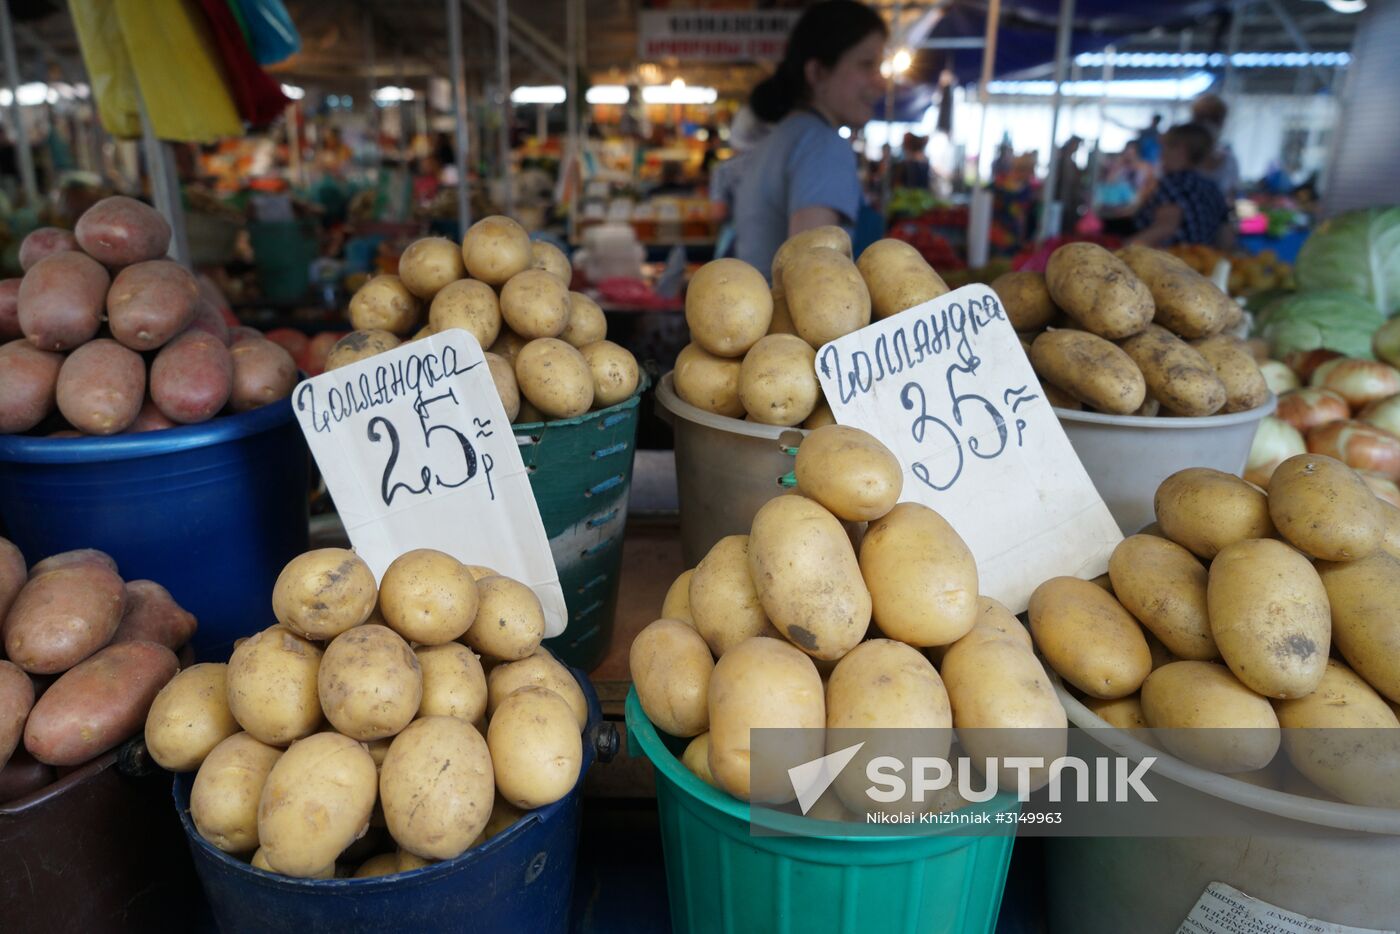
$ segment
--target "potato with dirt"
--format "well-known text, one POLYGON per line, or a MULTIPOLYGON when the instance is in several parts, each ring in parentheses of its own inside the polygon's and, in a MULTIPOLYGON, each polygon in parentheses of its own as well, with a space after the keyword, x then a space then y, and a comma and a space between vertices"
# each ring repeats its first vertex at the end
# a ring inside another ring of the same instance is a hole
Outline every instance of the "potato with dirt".
POLYGON ((1121 340, 1142 332, 1152 322, 1155 308, 1150 290, 1124 262, 1099 245, 1086 242, 1073 242, 1057 248, 1050 256, 1045 273, 1046 284, 1052 300, 1084 329, 1108 340, 1121 340))
POLYGON ((275 583, 272 596, 272 609, 279 622, 293 632, 312 640, 329 640, 369 619, 377 604, 378 589, 369 566, 350 549, 324 548, 310 551, 296 557, 285 566, 275 583))

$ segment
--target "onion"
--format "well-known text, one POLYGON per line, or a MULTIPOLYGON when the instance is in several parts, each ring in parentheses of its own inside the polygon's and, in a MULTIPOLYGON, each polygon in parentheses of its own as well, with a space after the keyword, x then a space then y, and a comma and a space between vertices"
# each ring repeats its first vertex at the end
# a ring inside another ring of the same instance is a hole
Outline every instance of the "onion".
POLYGON ((1294 455, 1308 453, 1303 435, 1293 426, 1278 418, 1270 416, 1261 420, 1249 454, 1244 479, 1266 490, 1273 472, 1282 461, 1294 455))
POLYGON ((1327 361, 1315 370, 1310 380, 1311 386, 1333 390, 1343 397, 1354 411, 1374 401, 1400 393, 1400 370, 1382 362, 1350 358, 1327 361))
POLYGON ((1276 416, 1291 425, 1301 433, 1306 433, 1309 429, 1332 422, 1348 419, 1351 414, 1350 408, 1341 396, 1329 390, 1313 388, 1301 388, 1283 393, 1278 400, 1276 416))
POLYGON ((1262 362, 1270 358, 1270 351, 1268 342, 1260 338, 1253 338, 1244 341, 1244 348, 1249 351, 1257 362, 1262 362))
POLYGON ((1400 366, 1400 318, 1392 318, 1382 325, 1373 336, 1372 346, 1375 356, 1386 363, 1395 366, 1400 366))
POLYGON ((1324 363, 1334 359, 1342 358, 1344 355, 1339 352, 1324 348, 1318 348, 1307 351, 1296 351, 1285 356, 1284 361, 1303 381, 1308 381, 1316 369, 1324 363))
POLYGON ((1267 359, 1259 362, 1259 368, 1270 390, 1277 396, 1281 396, 1287 391, 1300 388, 1301 383, 1297 375, 1286 364, 1279 361, 1267 359))
POLYGON ((1358 415, 1358 419, 1400 436, 1400 393, 1368 404, 1358 415))
POLYGON ((1384 475, 1373 471, 1365 470, 1358 470, 1357 472, 1376 496, 1377 498, 1400 508, 1400 486, 1384 475))
POLYGON ((1359 470, 1371 470, 1393 480, 1400 479, 1400 438, 1384 430, 1363 422, 1348 420, 1318 426, 1306 433, 1307 448, 1310 452, 1334 457, 1359 470))

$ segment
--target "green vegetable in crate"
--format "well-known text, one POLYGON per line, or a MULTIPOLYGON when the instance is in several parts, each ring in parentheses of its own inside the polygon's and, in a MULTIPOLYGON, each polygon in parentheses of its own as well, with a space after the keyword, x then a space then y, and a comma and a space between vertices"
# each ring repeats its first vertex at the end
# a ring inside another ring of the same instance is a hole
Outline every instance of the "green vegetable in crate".
POLYGON ((1256 331, 1269 342, 1271 357, 1281 360, 1292 353, 1324 348, 1349 356, 1366 358, 1370 356, 1372 336, 1384 321, 1384 316, 1365 299, 1344 291, 1330 290, 1302 292, 1281 298, 1269 304, 1259 316, 1256 331))
POLYGON ((1298 287, 1305 292, 1338 290, 1355 296, 1387 316, 1400 311, 1400 207, 1381 207, 1348 212, 1326 220, 1315 229, 1304 243, 1294 264, 1298 287))

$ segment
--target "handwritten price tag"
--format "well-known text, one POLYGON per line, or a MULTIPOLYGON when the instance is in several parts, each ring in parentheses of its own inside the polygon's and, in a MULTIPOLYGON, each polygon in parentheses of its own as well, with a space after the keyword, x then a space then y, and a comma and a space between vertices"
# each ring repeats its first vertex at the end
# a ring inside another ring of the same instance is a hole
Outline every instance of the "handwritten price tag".
POLYGON ((817 375, 838 422, 867 430, 893 451, 906 472, 902 500, 921 502, 943 515, 964 538, 978 562, 981 591, 1022 613, 1035 586, 1058 574, 1090 578, 1103 572, 1121 534, 1070 445, 994 292, 973 284, 823 345, 816 355, 817 375))
POLYGON ((432 547, 467 563, 486 566, 530 585, 543 604, 548 637, 564 632, 567 610, 549 544, 516 440, 477 340, 466 330, 452 329, 305 381, 294 390, 293 403, 301 426, 354 547, 379 579, 395 557, 414 549, 432 547))

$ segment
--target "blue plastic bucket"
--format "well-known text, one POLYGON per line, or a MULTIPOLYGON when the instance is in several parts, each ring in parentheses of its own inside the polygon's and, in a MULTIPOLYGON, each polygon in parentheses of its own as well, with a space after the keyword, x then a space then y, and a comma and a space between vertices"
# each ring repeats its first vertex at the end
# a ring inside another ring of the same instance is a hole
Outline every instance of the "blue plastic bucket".
POLYGON ((596 758, 610 759, 618 744, 614 725, 604 722, 595 691, 581 671, 570 669, 584 691, 589 707, 589 724, 584 733, 582 770, 574 789, 560 801, 531 812, 505 832, 455 858, 405 873, 361 879, 302 880, 262 871, 210 845, 197 832, 189 815, 189 798, 194 776, 188 773, 176 776, 174 787, 175 804, 194 859, 195 869, 222 934, 285 932, 289 934, 418 931, 524 932, 535 934, 568 931, 577 853, 582 788, 587 771, 596 758))
POLYGON ((196 425, 130 435, 68 439, 0 435, 0 533, 14 542, 31 564, 53 553, 78 548, 97 548, 112 554, 124 579, 151 579, 161 584, 199 620, 193 645, 199 658, 224 659, 236 638, 261 630, 272 622, 270 595, 277 576, 288 561, 308 548, 308 452, 288 400, 196 425))

